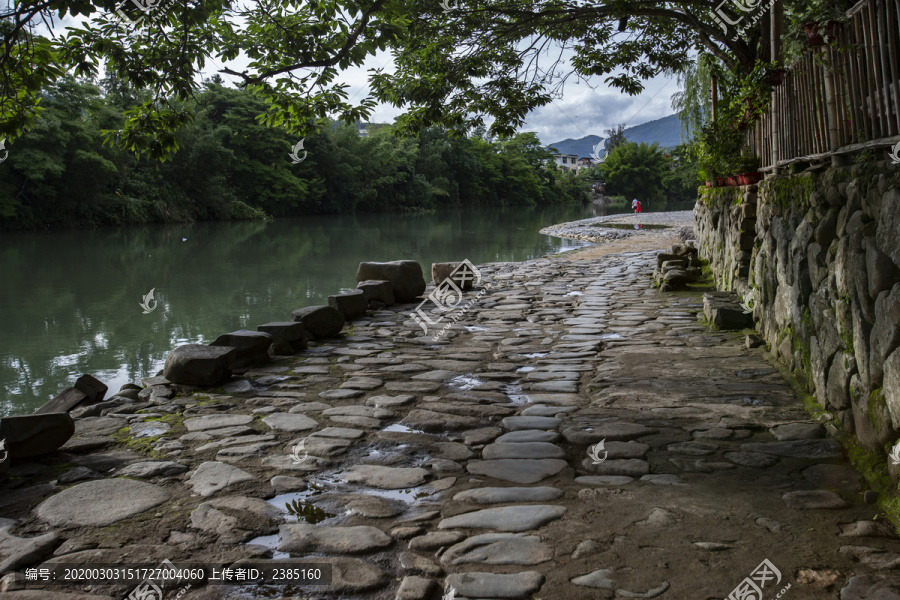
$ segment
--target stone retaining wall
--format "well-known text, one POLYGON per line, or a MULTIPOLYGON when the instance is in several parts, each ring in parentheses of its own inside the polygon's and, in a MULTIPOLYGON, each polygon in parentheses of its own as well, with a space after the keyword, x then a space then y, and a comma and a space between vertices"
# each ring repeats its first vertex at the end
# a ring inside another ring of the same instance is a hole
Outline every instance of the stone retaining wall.
MULTIPOLYGON (((856 438, 861 448, 888 453, 900 436, 900 192, 900 167, 881 161, 810 173, 780 176, 750 187, 702 189, 695 210, 701 256, 708 261, 719 289, 731 290, 753 304, 757 328, 776 356, 787 363, 820 404, 836 418, 835 426, 856 438)), ((897 466, 889 459, 890 473, 897 479, 897 466)))

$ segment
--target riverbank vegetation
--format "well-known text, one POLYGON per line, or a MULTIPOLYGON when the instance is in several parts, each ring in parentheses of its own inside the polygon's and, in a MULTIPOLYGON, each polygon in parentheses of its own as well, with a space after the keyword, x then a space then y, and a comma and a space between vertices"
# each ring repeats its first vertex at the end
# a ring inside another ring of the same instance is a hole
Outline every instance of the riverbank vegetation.
POLYGON ((66 76, 48 87, 42 96, 43 111, 30 130, 16 140, 0 172, 0 229, 11 229, 132 224, 155 222, 180 222, 380 211, 422 211, 451 206, 520 206, 586 201, 590 181, 543 165, 551 156, 532 132, 494 140, 483 133, 459 138, 438 127, 424 128, 417 137, 395 137, 390 125, 371 128, 363 137, 356 126, 325 121, 317 133, 306 136, 293 161, 292 150, 301 139, 277 127, 269 127, 255 119, 265 108, 264 103, 249 92, 223 86, 220 80, 208 81, 190 109, 195 118, 174 134, 178 150, 163 162, 104 139, 104 132, 122 129, 126 113, 140 103, 146 94, 109 78, 98 85, 66 76))

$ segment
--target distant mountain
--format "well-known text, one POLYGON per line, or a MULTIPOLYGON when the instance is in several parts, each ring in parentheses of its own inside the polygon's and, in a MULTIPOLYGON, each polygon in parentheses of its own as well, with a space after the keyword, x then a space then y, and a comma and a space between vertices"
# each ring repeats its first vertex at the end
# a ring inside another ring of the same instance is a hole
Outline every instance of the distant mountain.
POLYGON ((682 143, 681 137, 682 129, 677 113, 663 118, 625 129, 625 136, 627 140, 639 143, 644 142, 650 144, 657 143, 663 148, 674 148, 682 143))
MULTIPOLYGON (((681 126, 676 113, 670 116, 624 129, 626 140, 638 143, 645 142, 649 144, 657 143, 663 148, 673 148, 681 144, 681 126)), ((578 140, 570 139, 548 144, 549 147, 554 147, 562 154, 575 154, 581 157, 590 157, 596 143, 601 142, 604 138, 594 135, 589 135, 578 140)), ((603 152, 598 153, 602 156, 603 152)))

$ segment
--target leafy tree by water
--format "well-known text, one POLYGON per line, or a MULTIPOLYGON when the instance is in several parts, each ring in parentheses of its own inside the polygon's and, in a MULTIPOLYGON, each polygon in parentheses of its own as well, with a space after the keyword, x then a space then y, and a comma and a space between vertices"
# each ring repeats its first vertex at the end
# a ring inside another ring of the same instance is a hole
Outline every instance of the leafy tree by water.
POLYGON ((368 137, 359 136, 357 126, 325 121, 317 133, 305 136, 301 162, 294 165, 289 152, 300 139, 283 129, 266 126, 256 118, 266 105, 251 93, 223 86, 221 80, 208 81, 189 109, 196 117, 176 134, 180 151, 164 163, 140 157, 114 144, 104 144, 103 131, 121 127, 127 112, 147 94, 111 76, 97 85, 67 76, 45 90, 41 98, 44 111, 32 130, 17 140, 0 172, 0 228, 26 228, 253 218, 327 213, 334 214, 395 210, 418 211, 448 206, 485 205, 525 205, 579 201, 588 184, 555 177, 542 165, 547 153, 532 133, 489 141, 481 138, 455 137, 438 127, 424 129, 417 138, 395 136, 393 126, 371 127, 368 137))
POLYGON ((657 144, 650 145, 643 143, 626 142, 613 150, 599 168, 606 183, 607 192, 612 195, 622 195, 628 198, 637 198, 643 202, 663 199, 663 176, 668 165, 663 153, 657 144))

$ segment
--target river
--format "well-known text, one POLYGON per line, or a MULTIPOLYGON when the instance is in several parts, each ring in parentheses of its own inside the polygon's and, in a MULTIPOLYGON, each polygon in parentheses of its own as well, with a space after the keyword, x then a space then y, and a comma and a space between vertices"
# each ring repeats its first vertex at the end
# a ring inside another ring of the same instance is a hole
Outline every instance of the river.
POLYGON ((430 280, 430 263, 468 259, 475 263, 524 260, 577 247, 582 243, 538 234, 541 227, 600 214, 593 205, 526 208, 469 208, 423 215, 387 214, 306 217, 260 222, 223 222, 0 234, 0 409, 0 415, 28 414, 68 386, 82 373, 91 373, 110 387, 110 396, 124 384, 157 373, 170 349, 183 343, 209 343, 221 334, 271 321, 288 320, 293 309, 327 302, 327 296, 355 287, 356 269, 360 261, 419 260, 430 280), (146 315, 139 303, 152 288, 157 307, 146 315))

